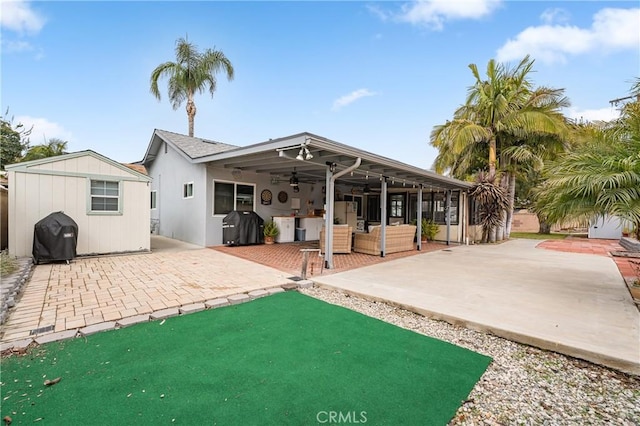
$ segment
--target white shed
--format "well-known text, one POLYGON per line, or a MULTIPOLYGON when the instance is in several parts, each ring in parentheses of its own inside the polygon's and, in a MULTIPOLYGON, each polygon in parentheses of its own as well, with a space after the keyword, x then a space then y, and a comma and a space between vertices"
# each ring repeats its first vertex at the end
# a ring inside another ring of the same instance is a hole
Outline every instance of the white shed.
POLYGON ((88 150, 79 152, 16 164, 7 166, 9 186, 9 251, 11 255, 22 257, 31 256, 33 240, 34 225, 41 219, 53 212, 62 211, 78 224, 77 254, 82 255, 141 251, 150 250, 150 177, 92 151, 88 150))

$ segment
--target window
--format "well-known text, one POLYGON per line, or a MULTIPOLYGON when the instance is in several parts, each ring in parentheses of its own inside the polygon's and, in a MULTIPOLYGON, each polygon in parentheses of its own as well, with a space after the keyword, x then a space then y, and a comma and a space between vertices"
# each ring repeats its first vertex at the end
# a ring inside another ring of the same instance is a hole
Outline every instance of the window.
POLYGON ((157 208, 157 191, 151 191, 150 196, 150 207, 152 210, 157 208))
POLYGON ((254 207, 255 189, 255 185, 249 184, 240 184, 214 181, 213 189, 214 193, 213 200, 214 198, 213 215, 225 215, 234 210, 243 211, 253 211, 254 207))
POLYGON ((90 212, 120 212, 120 190, 118 181, 92 180, 90 182, 90 212))
POLYGON ((380 222, 380 218, 381 214, 380 209, 380 195, 367 195, 367 220, 370 222, 380 222))
MULTIPOLYGON (((434 221, 439 224, 446 224, 446 193, 433 193, 433 203, 434 221)), ((450 217, 452 225, 458 225, 458 211, 459 191, 452 191, 451 196, 450 217)))
POLYGON ((193 196, 193 182, 188 182, 183 185, 183 198, 192 198, 193 196))
POLYGON ((392 194, 390 197, 390 217, 397 217, 404 218, 404 194, 392 194))

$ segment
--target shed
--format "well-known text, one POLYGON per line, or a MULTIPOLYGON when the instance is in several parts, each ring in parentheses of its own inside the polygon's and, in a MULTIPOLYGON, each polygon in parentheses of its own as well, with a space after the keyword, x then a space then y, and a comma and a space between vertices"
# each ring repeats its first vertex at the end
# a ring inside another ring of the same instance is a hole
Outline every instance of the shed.
POLYGON ((90 150, 68 154, 6 166, 9 184, 9 251, 13 256, 31 256, 35 223, 53 212, 62 211, 78 224, 77 255, 83 255, 146 251, 150 250, 150 177, 90 150))

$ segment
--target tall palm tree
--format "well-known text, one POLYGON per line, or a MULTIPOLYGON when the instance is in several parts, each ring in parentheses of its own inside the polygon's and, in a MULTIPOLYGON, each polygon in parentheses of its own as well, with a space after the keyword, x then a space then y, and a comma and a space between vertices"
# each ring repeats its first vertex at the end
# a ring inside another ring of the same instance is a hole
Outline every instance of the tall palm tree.
POLYGON ((208 49, 203 52, 199 52, 197 46, 180 37, 176 42, 176 62, 169 61, 161 64, 154 69, 150 78, 151 92, 157 99, 161 99, 157 81, 162 77, 168 77, 168 95, 174 111, 186 100, 186 109, 189 127, 189 136, 194 136, 194 120, 196 113, 196 106, 194 100, 195 92, 202 93, 208 89, 212 98, 217 86, 216 74, 221 71, 225 72, 228 80, 234 80, 234 70, 232 64, 222 51, 213 49, 208 49))
POLYGON ((482 80, 476 64, 469 65, 475 80, 474 85, 469 88, 466 103, 455 112, 453 120, 433 128, 430 144, 440 150, 434 165, 437 170, 449 169, 455 177, 463 178, 477 171, 479 153, 485 152, 488 156, 489 176, 496 176, 498 157, 503 171, 502 185, 507 189, 510 201, 504 222, 508 236, 514 204, 516 175, 521 167, 520 163, 527 155, 532 162, 534 150, 528 148, 534 142, 538 144, 564 138, 567 131, 565 120, 560 110, 570 105, 562 90, 543 87, 535 88, 529 78, 534 61, 527 56, 512 69, 491 59, 486 68, 487 80, 482 80), (515 146, 520 148, 508 150, 515 146))

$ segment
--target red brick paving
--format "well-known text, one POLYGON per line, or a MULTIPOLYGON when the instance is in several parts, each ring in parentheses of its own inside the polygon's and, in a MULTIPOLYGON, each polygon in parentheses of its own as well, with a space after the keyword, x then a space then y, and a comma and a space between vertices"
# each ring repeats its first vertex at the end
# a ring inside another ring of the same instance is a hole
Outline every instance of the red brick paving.
MULTIPOLYGON (((618 240, 602 240, 596 239, 574 238, 570 237, 562 240, 545 240, 537 246, 539 248, 566 252, 592 254, 612 257, 610 253, 613 251, 627 251, 620 245, 618 240)), ((632 280, 636 279, 640 279, 640 259, 623 257, 613 257, 614 260, 623 278, 632 280)))
MULTIPOLYGON (((301 276, 302 254, 299 250, 305 248, 318 249, 318 241, 283 243, 268 245, 231 246, 217 246, 209 248, 225 253, 262 264, 297 276, 301 276)), ((390 254, 383 258, 366 254, 353 252, 349 254, 333 254, 334 269, 329 270, 324 269, 322 274, 335 273, 392 260, 447 248, 446 244, 438 243, 427 243, 422 245, 422 251, 408 251, 390 254)), ((323 259, 315 252, 310 252, 307 273, 307 278, 320 274, 323 259)))

